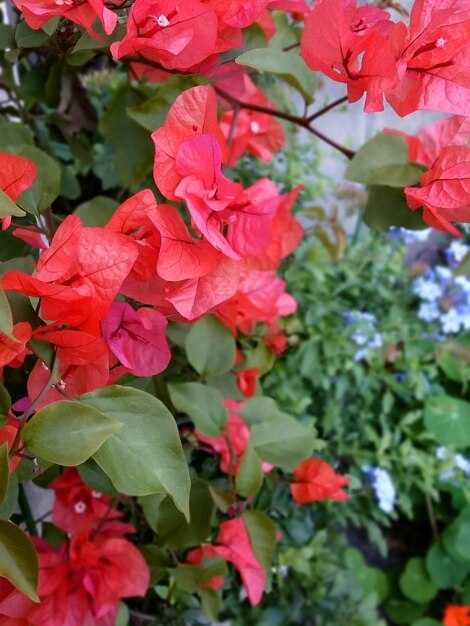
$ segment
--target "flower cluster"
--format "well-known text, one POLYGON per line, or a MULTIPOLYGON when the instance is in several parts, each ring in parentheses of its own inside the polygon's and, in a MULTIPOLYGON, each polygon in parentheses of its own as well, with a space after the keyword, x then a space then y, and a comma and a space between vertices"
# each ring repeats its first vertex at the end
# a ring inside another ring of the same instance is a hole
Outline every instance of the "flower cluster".
MULTIPOLYGON (((413 291, 421 301, 418 312, 418 317, 427 322, 439 322, 440 330, 445 334, 454 334, 470 328, 470 280, 461 276, 456 277, 448 267, 439 266, 428 270, 414 281, 413 291)), ((453 256, 455 248, 450 247, 449 251, 453 256)))
MULTIPOLYGON (((27 322, 18 324, 0 341, 0 366, 13 364, 26 353, 28 340, 32 337, 55 346, 60 364, 60 380, 69 397, 102 387, 126 372, 138 376, 152 376, 166 369, 171 357, 165 334, 168 318, 192 321, 212 310, 234 331, 249 332, 255 323, 263 321, 274 335, 278 330, 275 318, 294 312, 297 303, 285 292, 284 282, 276 276, 275 269, 300 241, 303 230, 289 212, 300 190, 282 195, 271 181, 263 178, 248 189, 226 178, 221 165, 228 158, 227 145, 217 118, 217 95, 211 86, 188 89, 176 99, 163 126, 153 134, 156 152, 154 173, 157 186, 169 200, 185 200, 197 238, 190 233, 179 211, 172 205, 158 204, 151 190, 140 191, 122 204, 103 228, 84 227, 77 215, 68 216, 59 227, 48 247, 40 253, 34 276, 18 272, 7 272, 0 283, 4 289, 40 299, 39 316, 44 322, 33 330, 27 322), (118 293, 132 300, 139 306, 114 301, 118 293)), ((50 374, 39 359, 28 380, 28 390, 31 400, 37 395, 50 374)), ((51 389, 40 406, 60 398, 60 389, 51 389)), ((21 162, 16 171, 26 185, 29 180, 21 162)), ((245 76, 244 87, 252 90, 251 81, 245 76)))
POLYGON ((347 324, 353 325, 354 329, 352 336, 352 340, 360 349, 355 352, 354 361, 361 361, 365 359, 371 350, 382 348, 383 344, 382 334, 376 330, 376 325, 377 321, 375 315, 371 313, 358 311, 351 311, 343 314, 347 324))
POLYGON ((379 508, 386 514, 393 512, 395 505, 397 495, 396 490, 390 475, 384 468, 367 465, 363 465, 362 470, 366 476, 367 481, 371 484, 375 492, 379 508))
POLYGON ((110 498, 92 490, 82 482, 75 469, 68 469, 51 483, 56 495, 53 512, 53 522, 59 528, 73 535, 54 549, 42 539, 36 538, 35 543, 39 559, 39 604, 33 602, 17 590, 4 578, 0 578, 0 624, 5 626, 13 624, 20 626, 82 626, 86 624, 101 626, 110 626, 116 622, 120 598, 145 595, 149 584, 149 571, 141 552, 123 536, 136 531, 133 526, 117 520, 121 513, 113 507, 110 498))
POLYGON ((447 448, 441 446, 436 449, 436 458, 443 462, 444 466, 439 475, 440 480, 452 482, 459 484, 459 474, 464 476, 466 478, 470 478, 470 460, 461 453, 452 454, 447 448))
POLYGON ((347 84, 349 102, 356 102, 366 93, 365 112, 383 111, 383 96, 401 117, 419 109, 440 111, 464 115, 470 115, 469 101, 466 97, 469 77, 467 60, 470 28, 470 9, 465 0, 458 0, 444 5, 438 0, 424 0, 413 4, 409 23, 392 21, 389 13, 375 6, 357 6, 355 0, 318 0, 306 20, 302 40, 302 56, 311 69, 321 71, 333 80, 347 84))
POLYGON ((449 605, 446 609, 444 614, 443 621, 444 626, 470 626, 470 608, 465 605, 460 606, 458 605, 449 605))

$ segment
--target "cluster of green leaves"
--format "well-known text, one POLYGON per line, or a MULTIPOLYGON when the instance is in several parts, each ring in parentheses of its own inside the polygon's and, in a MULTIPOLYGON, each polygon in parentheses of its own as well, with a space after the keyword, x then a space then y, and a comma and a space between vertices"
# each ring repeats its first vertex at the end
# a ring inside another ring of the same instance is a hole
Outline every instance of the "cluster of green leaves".
MULTIPOLYGON (((412 291, 413 263, 407 270, 405 261, 413 258, 406 247, 385 236, 368 234, 360 243, 350 246, 340 260, 331 264, 331 253, 312 236, 300 247, 284 273, 290 290, 299 302, 299 313, 289 321, 290 348, 265 379, 265 389, 287 410, 302 419, 310 417, 325 448, 319 451, 351 478, 349 505, 330 507, 315 515, 315 527, 326 532, 325 544, 334 551, 332 566, 340 583, 338 606, 349 606, 355 593, 375 611, 381 606, 391 623, 422 626, 442 617, 446 603, 468 603, 470 590, 468 547, 470 484, 460 471, 454 480, 446 481, 440 478, 447 465, 435 455, 438 444, 465 454, 469 447, 470 405, 468 394, 468 338, 463 335, 438 342, 432 337, 433 326, 417 318, 417 300, 412 291), (366 465, 387 468, 398 492, 395 512, 386 516, 379 508, 362 469, 366 465), (355 359, 358 348, 352 336, 362 326, 349 323, 347 314, 353 311, 373 313, 383 340, 383 347, 370 350, 365 358, 355 359), (341 577, 349 566, 355 584, 341 577), (340 541, 342 551, 334 547, 340 541)), ((345 619, 329 615, 322 601, 332 593, 323 589, 324 575, 312 573, 308 584, 318 584, 325 594, 301 614, 305 620, 309 611, 315 611, 316 623, 343 624, 345 619)), ((297 556, 306 560, 298 571, 292 566, 291 584, 304 584, 302 568, 322 554, 313 550, 302 557, 302 547, 297 556)), ((378 614, 364 622, 375 626, 382 623, 378 614)), ((356 612, 350 623, 363 623, 356 612)))

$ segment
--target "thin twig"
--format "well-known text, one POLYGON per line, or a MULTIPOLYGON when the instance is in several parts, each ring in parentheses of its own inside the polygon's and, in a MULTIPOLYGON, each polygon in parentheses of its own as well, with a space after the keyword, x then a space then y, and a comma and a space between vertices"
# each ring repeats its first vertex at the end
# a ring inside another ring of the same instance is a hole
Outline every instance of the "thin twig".
POLYGON ((30 417, 34 412, 37 407, 47 394, 51 387, 57 382, 59 370, 59 361, 56 355, 55 355, 50 375, 44 386, 38 395, 31 404, 29 408, 18 418, 19 423, 16 435, 11 448, 10 454, 10 458, 16 455, 18 451, 21 438, 21 432, 30 417))
POLYGON ((348 96, 344 96, 332 102, 328 105, 317 111, 306 118, 308 122, 312 122, 319 117, 325 114, 334 108, 348 101, 348 96))
POLYGON ((276 117, 295 124, 303 128, 340 152, 345 155, 348 159, 352 159, 355 154, 355 152, 338 143, 325 135, 320 131, 312 126, 308 118, 298 116, 286 112, 255 104, 244 102, 239 100, 223 90, 219 87, 215 86, 214 88, 219 95, 233 105, 244 109, 258 112, 276 117))
POLYGON ((425 499, 429 520, 433 535, 434 540, 437 541, 439 540, 439 534, 436 519, 432 502, 430 496, 426 491, 425 495, 425 499))

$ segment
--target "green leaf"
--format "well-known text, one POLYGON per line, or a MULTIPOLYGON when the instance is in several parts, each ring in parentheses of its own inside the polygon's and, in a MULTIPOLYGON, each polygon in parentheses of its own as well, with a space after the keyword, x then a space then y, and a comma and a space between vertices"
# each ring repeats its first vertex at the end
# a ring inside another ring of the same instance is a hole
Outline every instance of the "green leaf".
POLYGON ((25 144, 34 146, 34 137, 30 129, 25 125, 0 118, 0 151, 10 152, 11 149, 21 144, 25 144))
POLYGON ((38 558, 33 544, 29 538, 22 530, 12 523, 4 520, 0 520, 0 576, 4 577, 15 587, 35 602, 40 601, 37 595, 38 573, 38 558))
MULTIPOLYGON (((0 415, 8 416, 11 408, 11 399, 9 394, 4 385, 0 383, 0 415)), ((1 427, 1 420, 0 425, 1 427)), ((1 309, 1 304, 0 307, 1 309)))
POLYGON ((148 132, 128 116, 127 109, 141 103, 143 98, 142 94, 128 85, 124 85, 116 94, 108 110, 100 122, 99 130, 114 150, 114 161, 117 174, 124 185, 130 188, 136 188, 150 172, 153 163, 154 149, 148 132))
POLYGON ((427 228, 422 218, 422 210, 416 210, 412 211, 407 205, 403 189, 374 185, 369 187, 368 194, 368 198, 364 214, 364 222, 372 229, 382 232, 386 232, 390 227, 394 226, 406 228, 412 230, 417 230, 427 228))
POLYGON ((199 591, 200 587, 199 583, 206 584, 214 577, 225 577, 228 572, 227 564, 220 557, 213 559, 204 559, 201 565, 197 566, 189 565, 182 565, 174 569, 170 570, 173 577, 180 588, 187 593, 193 594, 199 591))
POLYGON ((74 66, 81 66, 85 64, 95 57, 96 53, 92 50, 85 50, 71 51, 69 50, 66 55, 66 60, 69 65, 74 66))
POLYGON ((317 80, 314 73, 307 67, 297 50, 283 51, 279 49, 274 51, 269 48, 258 48, 246 52, 237 57, 235 60, 238 64, 251 67, 261 72, 267 72, 278 76, 297 90, 304 98, 306 103, 310 104, 314 101, 312 95, 317 86, 317 80))
POLYGON ((458 266, 455 271, 455 275, 460 276, 468 276, 470 273, 470 252, 467 252, 467 253, 458 266))
POLYGON ((251 441, 249 441, 239 465, 236 477, 236 492, 243 497, 247 498, 255 496, 258 492, 263 484, 264 476, 261 465, 261 463, 252 445, 251 441))
POLYGON ((424 559, 418 558, 411 558, 407 563, 404 571, 399 581, 400 587, 404 595, 411 600, 419 604, 428 602, 434 598, 437 594, 438 589, 429 576, 426 570, 424 559))
POLYGON ((224 399, 219 390, 201 383, 191 382, 190 383, 168 384, 168 390, 170 395, 171 401, 177 410, 190 416, 195 425, 203 435, 213 438, 218 437, 222 433, 228 417, 228 412, 224 404, 224 399))
POLYGON ((13 329, 13 320, 9 302, 2 287, 0 285, 0 333, 10 336, 13 329))
POLYGON ((117 491, 114 487, 110 479, 93 459, 89 459, 85 463, 78 466, 77 469, 80 476, 84 483, 93 490, 112 497, 118 495, 117 491))
POLYGON ((392 599, 386 603, 386 614, 397 624, 408 624, 421 617, 427 610, 428 606, 427 604, 419 605, 413 603, 400 600, 392 599))
POLYGON ((442 626, 442 623, 430 618, 424 618, 413 622, 410 626, 442 626))
POLYGON ((444 549, 441 543, 435 543, 428 551, 426 557, 426 566, 432 580, 439 589, 447 589, 461 584, 466 577, 470 570, 470 563, 466 565, 454 560, 444 549))
POLYGON ((0 519, 7 520, 11 517, 18 505, 18 500, 19 492, 17 475, 18 473, 18 469, 15 473, 9 476, 9 482, 7 492, 3 501, 0 505, 0 519))
POLYGON ((104 226, 109 220, 120 204, 115 200, 104 196, 97 196, 94 198, 81 204, 75 209, 74 213, 80 217, 84 226, 104 226))
POLYGON ((466 565, 470 565, 470 554, 468 548, 470 544, 470 506, 461 511, 455 520, 447 527, 442 536, 443 544, 446 551, 452 558, 466 565))
POLYGON ((257 560, 267 573, 271 570, 274 552, 277 541, 277 531, 276 526, 272 520, 263 512, 255 510, 245 511, 242 516, 247 529, 253 551, 257 560))
POLYGON ((279 415, 282 415, 276 403, 272 398, 261 396, 254 396, 248 399, 244 404, 243 408, 238 411, 243 420, 250 426, 260 423, 266 420, 279 415))
POLYGON ((117 491, 131 495, 145 495, 161 492, 169 494, 178 509, 189 519, 189 504, 190 482, 189 474, 177 427, 173 417, 164 404, 148 393, 135 389, 113 385, 81 396, 79 400, 124 424, 122 428, 111 436, 94 455, 95 460, 109 477, 117 491))
POLYGON ((256 425, 251 428, 251 441, 258 456, 264 461, 290 471, 294 469, 299 463, 312 455, 314 440, 312 434, 297 420, 287 415, 279 413, 256 425))
POLYGON ((464 448, 470 445, 470 403, 464 401, 450 396, 441 395, 430 399, 425 407, 424 416, 425 425, 427 430, 433 433, 438 443, 442 445, 452 445, 459 449, 464 448))
POLYGON ((129 622, 129 611, 125 603, 121 601, 119 604, 119 609, 115 624, 115 626, 128 626, 129 622))
MULTIPOLYGON (((192 478, 189 507, 190 513, 190 522, 188 523, 183 515, 175 506, 170 498, 166 497, 155 512, 152 526, 159 536, 159 545, 166 548, 175 549, 180 549, 198 546, 208 540, 211 530, 211 522, 215 507, 207 483, 196 478, 192 478)), ((147 496, 138 501, 142 502, 154 496, 147 496)))
POLYGON ((234 366, 236 355, 236 349, 235 340, 230 330, 212 315, 207 315, 192 326, 186 338, 185 345, 188 359, 190 363, 198 373, 204 376, 214 376, 221 375, 229 371, 234 366))
POLYGON ((121 428, 120 422, 91 406, 73 401, 60 401, 48 405, 39 411, 28 423, 22 432, 22 441, 34 455, 64 466, 75 466, 81 464, 91 457, 110 436, 121 428))
POLYGON ((377 568, 371 567, 367 565, 361 552, 354 548, 348 548, 345 552, 345 561, 347 566, 350 571, 355 583, 367 596, 372 593, 376 594, 381 603, 387 596, 389 592, 389 587, 386 575, 382 571, 377 568))
POLYGON ((42 46, 49 40, 49 36, 43 29, 35 30, 29 27, 25 20, 19 22, 16 28, 15 37, 16 42, 19 48, 33 48, 42 46))
POLYGON ((259 369, 260 375, 264 375, 271 370, 275 362, 276 358, 273 352, 263 341, 259 341, 256 347, 246 351, 246 361, 245 368, 248 369, 255 368, 259 369))
POLYGON ((83 33, 75 45, 72 52, 73 53, 86 50, 97 50, 109 48, 110 45, 115 41, 121 40, 125 35, 126 29, 124 24, 118 24, 111 35, 106 35, 100 22, 95 22, 93 27, 95 32, 99 35, 99 38, 92 36, 87 30, 83 33))
POLYGON ((6 217, 10 215, 18 217, 22 217, 26 215, 26 212, 19 208, 16 203, 11 200, 3 190, 0 190, 0 218, 6 217))
POLYGON ((404 138, 393 133, 380 133, 371 140, 365 144, 358 150, 346 169, 345 178, 349 180, 365 184, 382 185, 401 188, 418 183, 425 168, 417 163, 409 163, 408 150, 408 144, 404 138))
POLYGON ((206 616, 213 622, 217 622, 220 609, 220 596, 215 589, 209 588, 199 588, 198 593, 201 599, 201 607, 206 616))
POLYGON ((466 337, 459 337, 458 339, 447 341, 439 345, 436 351, 437 362, 440 367, 448 378, 457 382, 465 383, 470 380, 470 338, 466 337))
POLYGON ((150 587, 152 587, 165 577, 167 573, 167 569, 171 567, 171 560, 168 552, 159 548, 154 545, 139 545, 139 549, 143 555, 150 571, 150 587))
POLYGON ((24 144, 12 149, 12 153, 34 161, 37 169, 37 176, 33 185, 23 192, 19 197, 17 201, 19 206, 27 212, 33 214, 43 211, 50 206, 60 193, 62 172, 60 165, 46 153, 32 146, 24 144))
POLYGON ((8 445, 6 442, 0 446, 0 504, 2 504, 5 499, 8 492, 9 482, 9 464, 8 445))
POLYGON ((10 49, 15 47, 15 39, 14 30, 12 26, 7 24, 0 24, 0 50, 10 49))
POLYGON ((237 498, 232 494, 218 489, 212 485, 209 486, 209 491, 216 507, 223 513, 226 514, 235 502, 237 498))
POLYGON ((470 580, 468 580, 464 586, 463 593, 463 602, 468 605, 470 605, 470 580))

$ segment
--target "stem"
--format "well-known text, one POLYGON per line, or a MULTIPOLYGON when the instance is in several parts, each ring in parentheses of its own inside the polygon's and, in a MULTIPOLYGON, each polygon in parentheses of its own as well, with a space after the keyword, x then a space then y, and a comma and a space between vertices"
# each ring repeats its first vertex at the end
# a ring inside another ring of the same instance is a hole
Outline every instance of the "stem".
POLYGON ((57 382, 59 369, 59 360, 55 354, 53 364, 50 375, 43 388, 41 391, 31 404, 29 408, 18 418, 19 424, 16 435, 11 448, 10 454, 10 458, 16 455, 19 450, 19 446, 21 438, 21 432, 30 417, 34 412, 39 403, 43 400, 52 386, 57 382))
POLYGON ((240 112, 240 107, 238 106, 239 107, 235 107, 233 111, 233 115, 227 140, 227 144, 229 148, 231 148, 238 119, 240 112))
POLYGON ((427 508, 429 520, 433 535, 434 540, 437 541, 439 540, 439 534, 438 530, 434 511, 432 502, 430 497, 428 493, 425 493, 426 508, 427 508))
POLYGON ((233 495, 235 491, 233 478, 234 472, 234 464, 235 456, 233 448, 232 443, 227 433, 224 436, 228 448, 229 454, 228 483, 229 489, 233 495))
POLYGON ((11 227, 19 228, 21 229, 30 231, 35 233, 46 234, 47 236, 48 232, 46 230, 36 226, 30 225, 24 225, 18 222, 12 220, 11 225, 11 227))
POLYGON ((25 521, 26 527, 30 535, 37 536, 38 534, 34 519, 31 510, 23 485, 19 483, 19 495, 18 504, 25 521))
POLYGON ((352 239, 351 241, 351 245, 355 245, 358 242, 362 226, 363 220, 363 212, 359 210, 358 214, 352 239))
POLYGON ((98 524, 98 525, 92 534, 92 540, 94 540, 102 529, 108 518, 112 510, 118 499, 114 498, 109 502, 108 507, 105 513, 101 518, 98 524))
POLYGON ((233 106, 262 113, 285 120, 295 124, 303 128, 343 154, 349 159, 353 158, 355 152, 341 145, 325 135, 320 131, 312 126, 309 118, 302 117, 267 107, 241 101, 226 92, 219 87, 215 86, 214 89, 220 96, 232 104, 233 106))
MULTIPOLYGON (((224 99, 229 102, 235 107, 262 113, 288 121, 302 127, 315 136, 340 152, 349 159, 354 158, 355 152, 338 143, 325 135, 311 125, 311 119, 294 115, 289 113, 254 104, 241 101, 219 87, 213 85, 216 92, 224 99)), ((125 59, 126 63, 139 63, 168 72, 169 70, 157 62, 151 61, 143 57, 138 56, 134 57, 128 57, 125 59)), ((323 114, 320 110, 315 116, 318 117, 323 114)), ((188 72, 172 72, 184 75, 188 72)))
POLYGON ((309 122, 311 122, 321 116, 325 114, 331 110, 339 105, 348 101, 348 96, 344 96, 332 102, 328 105, 317 111, 305 119, 309 122))

